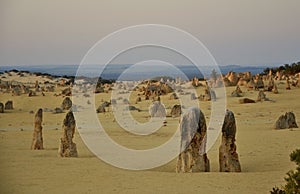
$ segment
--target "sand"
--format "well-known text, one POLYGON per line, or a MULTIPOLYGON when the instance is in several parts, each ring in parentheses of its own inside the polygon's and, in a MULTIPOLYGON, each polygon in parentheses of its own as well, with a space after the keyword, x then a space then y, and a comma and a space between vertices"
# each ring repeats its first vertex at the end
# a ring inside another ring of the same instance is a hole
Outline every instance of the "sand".
MULTIPOLYGON (((289 161, 289 154, 295 149, 300 147, 300 129, 294 129, 274 130, 273 127, 278 117, 288 111, 294 111, 299 127, 300 111, 300 88, 293 87, 289 90, 285 90, 285 81, 280 81, 284 84, 278 84, 279 95, 266 92, 267 97, 273 101, 261 102, 250 104, 238 104, 238 98, 229 96, 236 87, 227 87, 227 108, 233 111, 236 117, 237 127, 236 143, 242 169, 241 173, 219 173, 218 150, 221 141, 220 136, 208 153, 211 165, 211 173, 191 173, 179 174, 175 173, 176 158, 167 164, 154 169, 139 171, 133 171, 116 168, 104 162, 91 153, 87 147, 82 141, 78 132, 75 133, 74 141, 77 145, 79 158, 62 158, 58 157, 59 140, 62 134, 62 122, 66 113, 54 114, 50 112, 44 112, 43 130, 44 144, 45 150, 30 150, 33 131, 33 122, 34 114, 28 113, 32 111, 36 112, 40 108, 46 108, 53 109, 60 106, 63 99, 62 95, 55 98, 54 93, 59 93, 64 87, 56 88, 56 92, 45 92, 46 96, 39 95, 31 98, 24 94, 16 97, 6 93, 0 93, 0 102, 4 103, 8 100, 14 100, 14 110, 6 110, 5 114, 0 114, 0 193, 268 193, 275 185, 279 186, 284 184, 283 178, 288 171, 295 168, 295 164, 289 161)), ((167 118, 167 126, 148 136, 142 137, 128 133, 120 128, 114 120, 112 113, 99 113, 98 116, 111 138, 121 144, 130 148, 141 149, 151 148, 160 145, 170 138, 177 128, 179 118, 167 118)), ((131 111, 133 117, 142 122, 148 122, 149 116, 147 109, 151 101, 143 102, 135 105, 136 93, 132 93, 131 104, 143 110, 141 112, 131 111)), ((210 117, 210 102, 199 102, 201 109, 205 115, 208 123, 210 117)), ((172 106, 179 102, 175 100, 169 100, 169 95, 162 97, 162 101, 170 112, 172 106)), ((109 100, 110 94, 102 93, 96 95, 96 106, 100 105, 102 101, 109 100)), ((247 91, 245 87, 241 87, 246 98, 256 99, 258 91, 247 91)), ((205 89, 201 87, 197 89, 198 94, 203 93, 205 89)))

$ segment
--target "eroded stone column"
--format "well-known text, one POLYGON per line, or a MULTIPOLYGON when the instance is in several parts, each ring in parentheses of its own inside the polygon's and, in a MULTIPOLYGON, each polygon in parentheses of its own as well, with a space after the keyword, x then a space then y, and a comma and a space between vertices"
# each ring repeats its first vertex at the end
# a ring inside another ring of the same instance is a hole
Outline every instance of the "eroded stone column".
POLYGON ((220 172, 241 172, 241 168, 238 156, 238 154, 236 151, 235 137, 236 133, 236 124, 234 115, 232 111, 227 110, 222 128, 222 140, 221 145, 219 148, 219 158, 220 172))
POLYGON ((39 149, 44 149, 43 146, 43 142, 42 127, 43 113, 42 109, 40 109, 36 112, 34 120, 34 128, 32 144, 31 149, 37 150, 35 149, 41 150, 39 149))
POLYGON ((59 155, 62 157, 77 157, 78 155, 76 145, 73 141, 73 137, 74 137, 76 123, 75 120, 73 113, 71 111, 69 112, 68 112, 63 122, 63 136, 60 141, 59 151, 59 155))
POLYGON ((207 128, 205 119, 204 115, 199 108, 193 107, 186 112, 182 117, 180 122, 181 140, 180 150, 181 152, 178 158, 177 163, 176 172, 210 172, 210 165, 209 160, 206 153, 206 144, 207 138, 206 134, 207 128))

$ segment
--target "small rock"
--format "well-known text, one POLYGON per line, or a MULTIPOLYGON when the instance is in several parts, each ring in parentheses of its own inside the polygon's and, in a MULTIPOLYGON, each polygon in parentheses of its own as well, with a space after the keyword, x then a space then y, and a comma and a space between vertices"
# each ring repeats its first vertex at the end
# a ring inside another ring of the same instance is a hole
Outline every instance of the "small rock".
POLYGON ((285 113, 285 115, 281 115, 278 119, 275 124, 275 129, 281 129, 294 128, 298 128, 296 121, 296 120, 295 116, 293 112, 289 112, 285 113))

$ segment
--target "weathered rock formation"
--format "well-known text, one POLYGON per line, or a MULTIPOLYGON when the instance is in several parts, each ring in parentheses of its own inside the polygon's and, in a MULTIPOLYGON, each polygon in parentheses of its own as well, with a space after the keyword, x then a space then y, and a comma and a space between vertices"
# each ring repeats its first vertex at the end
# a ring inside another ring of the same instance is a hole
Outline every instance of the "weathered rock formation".
POLYGON ((272 91, 274 94, 278 94, 279 93, 277 87, 275 83, 274 86, 272 90, 272 91))
POLYGON ((60 108, 56 107, 53 112, 55 114, 63 113, 63 110, 60 108))
POLYGON ((161 85, 161 90, 160 94, 163 94, 161 95, 166 94, 173 92, 174 90, 166 83, 161 85))
POLYGON ((182 112, 181 109, 181 105, 174 105, 171 110, 171 113, 170 113, 172 117, 179 117, 180 116, 182 112))
POLYGON ((236 91, 241 94, 243 93, 239 86, 236 86, 236 91))
POLYGON ((223 77, 223 83, 225 87, 233 86, 232 85, 230 81, 229 81, 227 77, 223 77))
POLYGON ((289 79, 286 79, 286 90, 290 90, 292 88, 290 86, 289 79))
POLYGON ((117 103, 116 99, 111 99, 111 103, 112 105, 116 105, 117 103))
POLYGON ((105 107, 106 106, 100 105, 96 110, 97 113, 105 113, 106 112, 105 107))
POLYGON ((279 129, 294 128, 298 128, 296 121, 296 120, 295 116, 293 112, 289 112, 285 113, 285 115, 281 115, 278 119, 275 124, 275 129, 279 129))
POLYGON ((31 90, 29 90, 28 95, 28 97, 31 97, 36 96, 36 92, 35 92, 31 90))
POLYGON ((271 78, 273 77, 271 77, 268 83, 267 89, 268 91, 272 91, 275 86, 274 80, 271 78))
POLYGON ((111 104, 112 103, 106 101, 104 102, 97 108, 96 112, 99 113, 105 113, 106 111, 106 109, 105 108, 110 106, 111 104))
POLYGON ((242 98, 244 99, 240 99, 239 102, 240 104, 251 103, 255 103, 255 101, 251 99, 247 98, 242 98))
POLYGON ((178 95, 177 97, 176 93, 172 93, 169 98, 171 100, 178 99, 178 95))
POLYGON ((204 91, 204 95, 200 95, 199 98, 200 101, 208 101, 212 100, 212 96, 213 98, 212 93, 212 92, 208 90, 210 89, 205 89, 204 91))
POLYGON ((282 73, 279 71, 277 71, 276 74, 275 79, 278 80, 282 80, 282 73))
POLYGON ((142 101, 140 96, 139 95, 136 99, 136 103, 135 101, 136 105, 137 103, 142 101))
POLYGON ((102 86, 98 85, 95 89, 94 93, 104 93, 104 88, 102 86))
POLYGON ((182 117, 180 121, 180 130, 181 134, 180 153, 177 161, 176 172, 210 172, 210 165, 208 157, 207 159, 206 149, 207 133, 206 135, 207 128, 205 119, 204 115, 199 108, 193 107, 186 112, 182 117))
POLYGON ((194 92, 193 94, 192 92, 191 96, 191 100, 196 100, 197 98, 194 92))
POLYGON ((242 96, 242 92, 239 86, 240 85, 237 85, 235 90, 231 93, 231 97, 241 97, 242 96))
POLYGON ((4 104, 0 102, 0 113, 4 113, 4 104))
POLYGON ((214 90, 211 89, 209 90, 211 95, 211 99, 212 101, 216 101, 217 97, 216 98, 216 94, 214 90))
POLYGON ((264 88, 264 83, 261 76, 259 75, 257 75, 255 81, 254 80, 256 87, 256 88, 260 89, 258 88, 264 88))
POLYGON ((300 73, 298 73, 298 80, 296 82, 296 87, 300 87, 300 73))
POLYGON ((5 110, 12 110, 13 108, 13 101, 10 101, 10 100, 6 102, 5 105, 5 110))
POLYGON ((247 81, 243 78, 240 78, 237 84, 239 86, 246 86, 247 85, 247 81))
POLYGON ((230 85, 235 86, 236 86, 237 82, 238 82, 238 78, 236 73, 235 72, 231 72, 231 70, 226 76, 228 79, 230 83, 230 85))
POLYGON ((124 105, 125 104, 130 104, 129 100, 125 98, 123 100, 124 105))
POLYGON ((255 89, 256 87, 256 85, 254 81, 253 80, 252 78, 247 84, 247 88, 250 89, 255 89))
POLYGON ((192 84, 194 87, 198 87, 199 85, 199 79, 195 77, 192 79, 192 84))
POLYGON ((12 95, 15 96, 20 96, 22 91, 21 92, 21 88, 18 86, 17 86, 13 88, 12 91, 12 95))
POLYGON ((77 157, 78 155, 76 145, 73 141, 73 139, 75 131, 75 127, 76 125, 74 116, 72 112, 70 112, 72 111, 68 112, 63 122, 63 136, 60 140, 59 152, 58 150, 58 152, 61 157, 77 157))
POLYGON ((72 95, 72 91, 70 87, 69 87, 65 89, 61 92, 63 94, 61 95, 67 96, 71 96, 72 95))
POLYGON ((270 99, 266 98, 266 95, 263 90, 260 90, 258 94, 257 101, 261 101, 260 102, 264 101, 268 101, 270 99))
POLYGON ((150 106, 149 111, 149 113, 151 117, 166 117, 166 111, 164 106, 160 101, 156 101, 150 106))
POLYGON ((165 95, 174 91, 171 86, 167 83, 156 82, 151 84, 149 80, 145 88, 144 85, 140 90, 141 93, 142 91, 144 96, 148 98, 151 96, 156 96, 165 95))
POLYGON ((72 106, 72 102, 70 98, 68 97, 66 97, 63 101, 61 107, 63 110, 69 110, 72 106))
POLYGON ((39 149, 44 149, 43 147, 43 143, 42 126, 43 114, 43 110, 41 108, 36 112, 34 120, 34 127, 33 138, 32 142, 31 149, 36 150, 36 149, 41 150, 39 149))
POLYGON ((267 74, 267 79, 273 78, 272 77, 273 73, 272 70, 273 69, 270 69, 268 75, 267 74))
POLYGON ((136 111, 140 112, 141 110, 138 108, 134 106, 130 105, 129 104, 128 109, 131 111, 136 111))
POLYGON ((39 88, 39 85, 38 80, 36 80, 35 85, 35 89, 39 88))
POLYGON ((236 151, 235 137, 236 133, 236 127, 235 118, 233 112, 227 110, 222 128, 222 140, 221 145, 219 148, 219 158, 220 172, 241 172, 241 168, 238 157, 238 153, 236 151))

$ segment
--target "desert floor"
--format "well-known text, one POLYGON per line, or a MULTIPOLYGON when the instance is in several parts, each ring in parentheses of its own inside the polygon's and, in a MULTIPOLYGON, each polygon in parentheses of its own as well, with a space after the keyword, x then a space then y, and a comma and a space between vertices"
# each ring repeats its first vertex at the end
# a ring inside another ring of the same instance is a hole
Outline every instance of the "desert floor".
MULTIPOLYGON (((58 157, 59 140, 62 134, 62 123, 66 113, 54 114, 50 112, 43 112, 43 126, 44 150, 30 150, 32 138, 34 114, 28 113, 32 111, 36 112, 38 108, 51 108, 60 107, 64 97, 60 96, 56 97, 50 92, 43 96, 28 97, 27 95, 15 96, 5 93, 0 94, 0 102, 4 103, 8 100, 14 100, 14 110, 6 110, 0 117, 0 193, 267 193, 275 186, 284 185, 284 176, 290 170, 295 168, 295 164, 289 161, 289 154, 295 149, 300 147, 300 128, 278 130, 274 130, 273 127, 278 117, 288 111, 294 111, 299 127, 300 111, 300 88, 293 87, 289 90, 285 90, 285 85, 283 81, 278 83, 279 94, 274 94, 266 91, 267 98, 273 100, 251 104, 239 104, 237 97, 229 97, 235 87, 227 87, 227 108, 234 112, 237 124, 237 130, 236 143, 242 169, 242 173, 219 173, 218 150, 220 143, 220 136, 207 155, 210 160, 211 172, 205 173, 175 173, 176 158, 163 166, 154 169, 139 171, 133 171, 116 168, 104 162, 92 154, 76 132, 74 141, 77 145, 79 158, 62 158, 58 157)), ((113 140, 127 147, 137 149, 146 149, 160 145, 170 138, 178 126, 178 118, 168 117, 166 126, 153 134, 141 137, 124 132, 115 121, 112 113, 99 113, 98 117, 113 140)), ((144 101, 133 105, 140 108, 141 112, 131 111, 134 118, 145 123, 149 118, 148 107, 152 101, 144 101)), ((208 123, 210 117, 210 102, 199 102, 201 109, 205 115, 208 123)), ((169 95, 162 97, 162 102, 166 105, 168 113, 177 100, 168 100, 169 95)), ((100 105, 102 100, 109 100, 110 93, 96 94, 96 105, 100 105)), ((245 97, 256 99, 258 91, 247 91, 246 87, 241 87, 245 97)), ((198 88, 197 93, 203 93, 203 88, 198 88)), ((136 93, 132 93, 132 99, 136 98, 136 93)), ((63 89, 58 87, 56 93, 63 89)))

